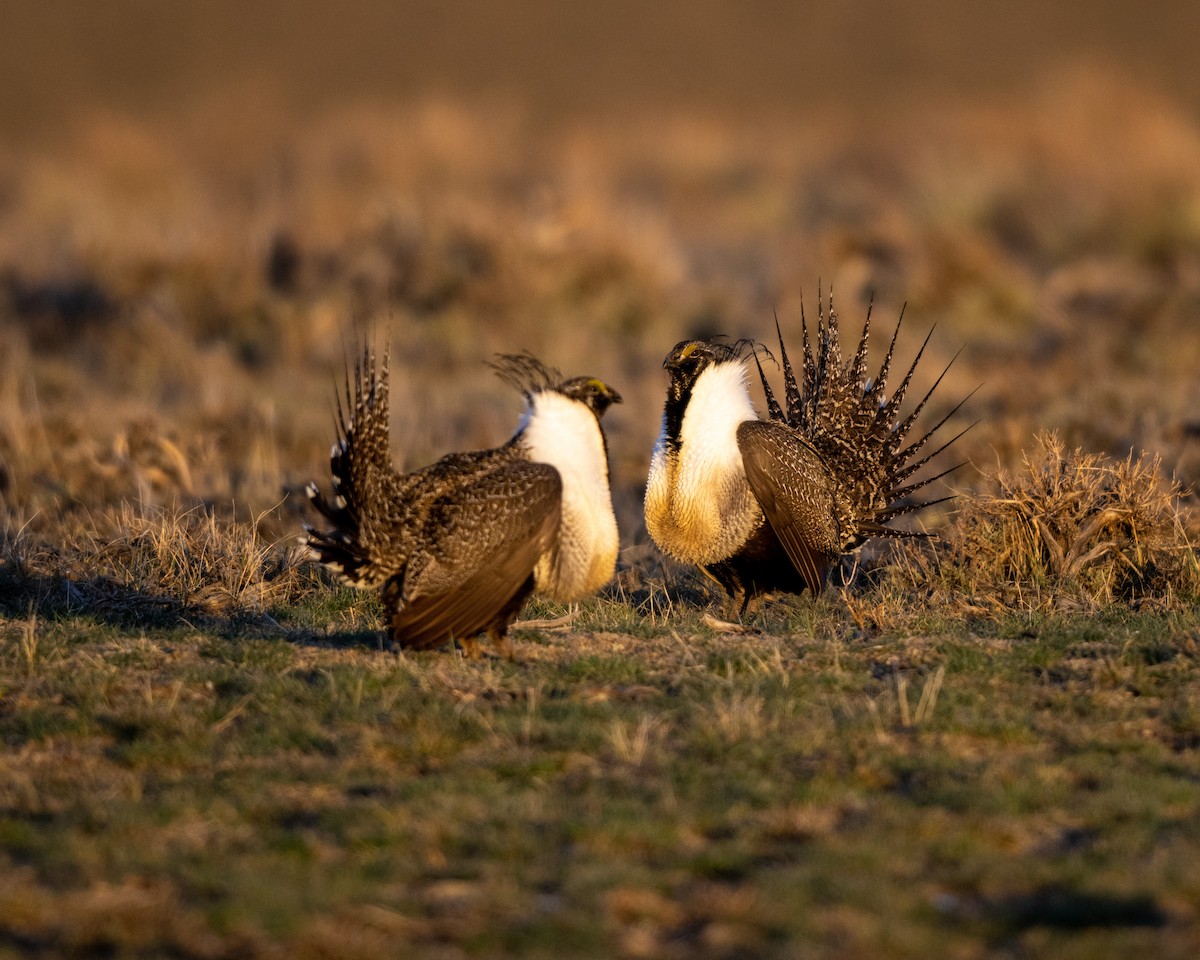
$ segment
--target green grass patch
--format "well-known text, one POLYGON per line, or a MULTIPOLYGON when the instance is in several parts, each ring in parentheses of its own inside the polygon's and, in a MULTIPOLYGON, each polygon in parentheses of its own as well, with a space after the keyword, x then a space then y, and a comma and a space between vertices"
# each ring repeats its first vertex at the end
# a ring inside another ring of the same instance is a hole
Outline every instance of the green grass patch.
POLYGON ((1200 774, 1194 615, 1125 614, 1109 618, 1012 616, 978 632, 854 639, 852 625, 827 616, 808 634, 690 632, 687 619, 655 640, 568 628, 520 642, 521 661, 464 661, 455 653, 399 654, 319 642, 303 627, 276 637, 241 638, 191 630, 128 637, 110 627, 40 623, 42 661, 5 651, 0 718, 7 776, 0 782, 1 944, 30 944, 43 953, 269 955, 273 950, 351 957, 380 937, 417 955, 449 945, 468 956, 670 954, 787 956, 800 946, 816 955, 1003 954, 1025 943, 1051 954, 1089 944, 1094 957, 1189 943, 1200 884, 1200 774))

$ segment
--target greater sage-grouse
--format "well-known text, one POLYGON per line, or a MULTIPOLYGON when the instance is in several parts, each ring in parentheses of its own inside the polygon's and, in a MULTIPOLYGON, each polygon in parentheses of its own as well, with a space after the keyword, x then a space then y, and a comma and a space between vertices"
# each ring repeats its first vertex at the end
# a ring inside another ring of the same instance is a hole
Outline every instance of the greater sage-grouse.
POLYGON ((832 563, 873 536, 918 536, 923 534, 887 526, 890 521, 940 501, 919 502, 909 498, 916 492, 962 464, 920 480, 913 476, 958 437, 924 456, 918 456, 958 406, 929 431, 909 439, 914 424, 945 372, 907 417, 900 418, 900 408, 929 336, 891 397, 886 391, 900 320, 876 378, 867 377, 870 309, 854 356, 842 360, 837 316, 830 302, 827 314, 823 302, 819 310, 814 350, 803 314, 803 362, 798 381, 776 322, 784 384, 784 405, 776 401, 752 341, 691 340, 680 342, 663 361, 670 378, 661 431, 653 453, 645 499, 645 519, 650 536, 667 555, 699 567, 722 586, 743 612, 754 597, 770 592, 821 592, 832 563), (755 361, 767 404, 767 419, 759 419, 748 392, 747 365, 750 355, 755 361))
POLYGON ((504 380, 523 392, 527 407, 512 438, 495 449, 450 454, 422 469, 403 475, 393 467, 390 452, 387 355, 379 367, 368 349, 355 367, 352 392, 348 373, 345 409, 339 399, 339 437, 331 452, 333 499, 326 499, 313 483, 306 489, 315 509, 333 525, 325 532, 307 528, 309 552, 355 587, 381 588, 391 639, 398 645, 422 650, 456 639, 471 656, 479 655, 474 637, 485 632, 499 650, 511 656, 507 630, 528 596, 534 591, 551 599, 571 602, 595 591, 613 576, 619 538, 611 501, 606 440, 598 420, 621 396, 603 381, 590 377, 565 378, 530 355, 501 355, 492 365, 504 380))

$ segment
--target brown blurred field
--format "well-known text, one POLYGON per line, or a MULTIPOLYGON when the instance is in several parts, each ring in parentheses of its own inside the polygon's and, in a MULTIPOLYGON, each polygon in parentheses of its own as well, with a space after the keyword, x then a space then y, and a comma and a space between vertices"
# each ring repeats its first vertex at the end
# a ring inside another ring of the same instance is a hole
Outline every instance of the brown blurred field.
MULTIPOLYGON (((403 696, 396 713, 430 711, 423 737, 453 755, 477 713, 500 757, 530 764, 531 729, 560 729, 539 692, 595 683, 621 704, 599 748, 587 713, 563 764, 595 749, 652 780, 694 728, 732 754, 760 734, 794 745, 790 681, 828 708, 826 799, 771 808, 758 837, 767 858, 780 833, 829 853, 863 820, 910 838, 918 859, 942 826, 885 815, 903 766, 949 754, 1006 784, 1030 775, 1020 744, 1031 723, 1055 744, 1071 738, 1057 709, 1078 708, 1130 766, 1103 796, 1123 824, 1121 798, 1137 792, 1141 743, 1162 752, 1162 819, 1193 823, 1196 802, 1171 791, 1195 775, 1196 554, 1200 481, 1200 71, 1195 70, 1196 4, 962 3, 550 3, 125 3, 9 4, 0 15, 0 626, 11 654, 0 680, 0 720, 22 788, 0 793, 0 868, 18 865, 38 882, 0 881, 0 958, 30 949, 104 955, 276 956, 296 928, 310 956, 356 955, 337 935, 339 919, 375 894, 369 877, 308 904, 244 900, 248 889, 153 862, 106 861, 75 834, 128 848, 51 774, 65 752, 139 811, 161 769, 187 780, 168 752, 125 758, 127 728, 175 737, 185 706, 197 770, 234 735, 246 797, 225 802, 212 782, 161 818, 201 855, 200 822, 237 848, 265 775, 287 783, 309 755, 272 752, 287 723, 316 740, 299 708, 271 728, 270 689, 315 711, 339 704, 327 759, 353 755, 380 778, 428 775, 425 754, 353 753, 403 696), (949 480, 971 509, 934 512, 929 527, 952 532, 940 582, 916 559, 882 593, 805 599, 731 653, 696 621, 694 584, 663 584, 640 518, 641 491, 664 397, 663 355, 681 338, 719 333, 769 340, 775 314, 790 335, 831 288, 847 332, 874 302, 877 358, 903 307, 902 361, 933 331, 916 384, 923 392, 956 356, 925 416, 932 424, 978 386, 945 433, 979 422, 954 448, 969 464, 949 480), (531 667, 383 660, 369 639, 327 650, 326 633, 373 631, 378 612, 296 565, 306 481, 327 480, 333 397, 347 356, 366 340, 391 348, 395 455, 405 467, 508 438, 521 402, 484 367, 493 353, 529 350, 568 373, 603 376, 627 401, 606 417, 623 554, 620 578, 567 647, 530 643, 531 667), (1117 491, 1148 518, 1116 548, 1081 539, 1027 574, 1042 585, 1106 549, 1117 566, 1161 546, 1183 572, 1164 595, 1099 574, 1056 607, 1004 583, 1030 524, 1054 515, 1118 541, 1091 521, 1109 507, 1105 462, 1125 463, 1117 491), (1053 697, 1032 691, 1038 655, 1017 652, 990 694, 991 647, 1027 637, 1003 617, 1055 609, 1097 615, 1046 646, 1071 665, 1053 697), (922 678, 936 705, 935 666, 957 658, 987 697, 1028 711, 980 734, 975 703, 951 690, 925 751, 900 677, 922 678), (1153 600, 1174 672, 1159 684, 1142 626, 1113 641, 1132 595, 1153 600), (67 694, 112 654, 141 678, 67 694), (87 870, 76 892, 71 858, 27 840, 62 829, 87 870), (59 734, 30 720, 71 710, 100 717, 59 734), (681 700, 678 715, 634 712, 648 688, 681 700), (174 932, 135 934, 144 902, 174 932), (53 920, 74 896, 86 902, 78 928, 53 920), (999 775, 978 757, 1017 744, 999 775), (107 897, 134 919, 110 933, 107 897), (846 774, 842 737, 866 758, 846 774)), ((678 844, 618 886, 588 877, 560 895, 581 918, 601 902, 620 935, 591 930, 577 954, 749 956, 772 952, 726 928, 797 934, 766 907, 682 884, 660 898, 654 863, 723 839, 680 829, 678 844), (715 915, 725 917, 711 944, 698 932, 715 915)), ((1195 941, 1193 831, 1173 847, 1138 925, 1170 927, 1169 956, 1187 956, 1195 941)), ((998 815, 1024 852, 1077 828, 1056 767, 1045 776, 1050 827, 1016 800, 998 815)), ((825 956, 878 956, 887 934, 831 907, 807 933, 825 956)), ((418 942, 498 956, 524 940, 467 943, 431 899, 418 942)), ((475 758, 441 786, 460 801, 462 847, 473 834, 475 758)), ((243 869, 291 891, 288 852, 254 850, 243 869)), ((964 906, 960 956, 993 955, 988 922, 964 906)), ((939 952, 922 898, 904 956, 939 952)), ((438 835, 404 836, 431 857, 422 870, 451 885, 438 835)), ((1022 917, 1021 880, 978 895, 1022 917)), ((588 855, 625 862, 629 837, 622 825, 588 855)), ((503 918, 517 894, 486 874, 486 903, 503 918)), ((342 791, 347 771, 330 760, 338 810, 373 798, 342 791)), ((1121 853, 1104 861, 1104 894, 1122 887, 1121 853)), ((974 878, 938 876, 948 890, 973 889, 974 878)), ((878 890, 916 889, 896 871, 878 890)), ((967 818, 964 845, 991 834, 967 818)), ((730 848, 746 839, 731 815, 730 848)))
POLYGON ((1189 5, 1164 6, 1151 24, 1130 24, 1120 4, 1072 17, 1027 4, 1012 16, 968 17, 936 2, 917 5, 909 22, 882 8, 764 6, 754 17, 712 2, 686 17, 667 5, 639 15, 619 4, 571 19, 553 4, 504 4, 485 15, 451 8, 350 6, 334 20, 324 8, 124 5, 9 10, 3 116, 12 133, 0 158, 0 454, 9 516, 43 526, 74 510, 177 497, 258 514, 321 470, 330 435, 331 374, 367 329, 397 355, 397 450, 410 466, 454 446, 494 443, 507 433, 519 404, 484 373, 492 351, 530 349, 570 372, 589 371, 614 381, 630 400, 611 420, 614 465, 627 542, 637 541, 637 496, 661 406, 660 358, 680 337, 709 332, 767 337, 773 312, 794 332, 801 302, 832 286, 846 321, 857 321, 869 296, 888 320, 907 302, 909 349, 935 324, 925 376, 964 348, 939 394, 943 406, 982 383, 962 417, 982 420, 962 449, 982 469, 1012 464, 1038 429, 1056 429, 1069 444, 1118 456, 1151 451, 1188 487, 1199 478, 1200 98, 1192 69, 1169 56, 1191 16, 1189 5))

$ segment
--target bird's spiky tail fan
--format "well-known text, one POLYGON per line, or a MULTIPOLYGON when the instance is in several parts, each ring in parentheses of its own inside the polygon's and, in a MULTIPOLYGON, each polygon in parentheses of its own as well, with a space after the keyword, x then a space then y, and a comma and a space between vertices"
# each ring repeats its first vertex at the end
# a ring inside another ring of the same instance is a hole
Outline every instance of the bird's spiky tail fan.
POLYGON ((835 483, 834 498, 843 549, 850 549, 872 536, 906 537, 921 533, 888 527, 888 522, 949 498, 921 501, 911 495, 960 467, 962 462, 927 477, 912 479, 920 470, 950 446, 965 430, 928 453, 924 452, 935 434, 960 408, 969 394, 926 433, 913 435, 915 422, 951 365, 942 374, 910 413, 901 418, 899 411, 928 340, 928 334, 897 389, 888 397, 887 383, 903 315, 902 311, 877 376, 870 378, 867 371, 871 311, 869 307, 855 355, 843 362, 837 318, 830 295, 827 312, 823 297, 819 302, 814 347, 802 309, 803 357, 799 380, 790 361, 776 317, 776 324, 784 382, 784 405, 777 402, 760 364, 759 371, 767 401, 769 418, 793 428, 820 454, 835 483))
POLYGON ((355 365, 352 379, 347 369, 345 401, 339 395, 337 411, 338 439, 331 451, 332 499, 326 499, 314 482, 306 490, 315 509, 332 524, 331 530, 319 531, 308 526, 307 546, 315 558, 339 573, 349 583, 362 587, 378 586, 402 567, 406 558, 399 555, 393 534, 403 520, 403 479, 391 465, 388 384, 389 364, 386 352, 377 370, 375 354, 367 347, 355 365))

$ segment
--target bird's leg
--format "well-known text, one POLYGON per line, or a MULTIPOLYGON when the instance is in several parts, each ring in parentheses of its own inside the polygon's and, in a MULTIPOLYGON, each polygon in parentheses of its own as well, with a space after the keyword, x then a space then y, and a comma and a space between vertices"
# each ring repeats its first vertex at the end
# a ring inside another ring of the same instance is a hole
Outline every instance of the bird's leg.
POLYGON ((735 634, 747 634, 757 632, 757 628, 747 625, 747 619, 756 615, 762 606, 763 595, 750 590, 739 587, 737 591, 728 593, 723 611, 730 619, 723 619, 707 614, 702 619, 711 628, 719 632, 735 634))
POLYGON ((741 602, 737 603, 739 598, 735 595, 731 598, 731 606, 737 607, 737 619, 743 622, 748 609, 754 596, 750 590, 743 590, 740 598, 741 602))
POLYGON ((508 632, 525 600, 533 590, 535 583, 534 575, 531 573, 520 588, 512 597, 488 629, 488 635, 497 653, 512 663, 517 659, 512 643, 508 636, 508 632))
POLYGON ((475 660, 480 659, 482 655, 480 647, 477 641, 474 637, 465 637, 458 640, 466 659, 475 660))
POLYGON ((488 631, 489 638, 498 653, 510 662, 516 662, 515 649, 507 632, 507 627, 502 627, 494 624, 488 631))
POLYGON ((741 634, 750 632, 743 622, 741 618, 746 606, 745 602, 739 603, 740 590, 738 593, 729 592, 720 607, 722 616, 716 616, 707 613, 703 615, 702 621, 712 629, 720 633, 741 634))
POLYGON ((766 601, 766 594, 759 593, 747 590, 742 599, 738 613, 738 617, 741 622, 745 623, 748 618, 756 617, 761 611, 766 601))

